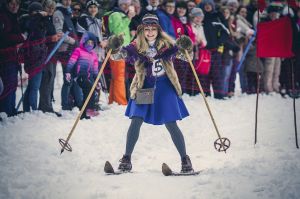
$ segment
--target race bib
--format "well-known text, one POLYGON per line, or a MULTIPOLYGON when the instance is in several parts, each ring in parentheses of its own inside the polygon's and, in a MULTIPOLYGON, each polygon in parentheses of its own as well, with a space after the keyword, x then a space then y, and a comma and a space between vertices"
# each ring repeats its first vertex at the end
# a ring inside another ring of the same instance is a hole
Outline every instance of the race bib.
POLYGON ((152 75, 155 76, 161 76, 165 74, 165 71, 163 67, 161 62, 159 61, 161 60, 155 60, 153 61, 152 70, 152 75))

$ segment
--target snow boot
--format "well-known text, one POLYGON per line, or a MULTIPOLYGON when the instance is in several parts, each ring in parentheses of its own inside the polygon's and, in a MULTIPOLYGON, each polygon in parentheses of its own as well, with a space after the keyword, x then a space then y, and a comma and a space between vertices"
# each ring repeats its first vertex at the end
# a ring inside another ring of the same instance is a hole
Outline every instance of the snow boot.
POLYGON ((58 117, 62 117, 62 114, 59 112, 54 111, 54 114, 58 117))
POLYGON ((120 163, 118 169, 119 170, 127 172, 131 171, 132 167, 131 161, 131 157, 128 155, 123 155, 122 159, 120 159, 120 163))
POLYGON ((99 112, 93 109, 87 109, 86 111, 86 115, 91 117, 95 117, 95 116, 99 115, 99 112))
POLYGON ((190 159, 188 155, 184 156, 186 157, 181 158, 182 163, 181 161, 182 166, 181 173, 186 173, 193 172, 194 170, 192 166, 191 160, 190 159))
POLYGON ((85 119, 90 119, 91 117, 86 114, 86 111, 84 111, 81 116, 80 119, 80 120, 85 119))

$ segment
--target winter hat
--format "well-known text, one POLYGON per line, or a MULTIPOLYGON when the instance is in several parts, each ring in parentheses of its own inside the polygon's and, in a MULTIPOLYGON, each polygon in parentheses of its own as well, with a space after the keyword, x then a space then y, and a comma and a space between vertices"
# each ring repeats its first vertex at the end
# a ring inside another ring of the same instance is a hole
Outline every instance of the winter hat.
POLYGON ((125 4, 131 4, 131 0, 118 0, 118 5, 125 4))
POLYGON ((159 25, 159 21, 157 16, 152 14, 146 14, 142 19, 142 24, 145 25, 159 25))
POLYGON ((28 10, 28 12, 31 13, 35 11, 42 11, 43 9, 42 4, 38 2, 33 2, 29 5, 28 10))
POLYGON ((200 5, 201 9, 204 10, 204 6, 207 4, 210 4, 212 6, 212 10, 215 10, 215 4, 213 0, 202 0, 201 4, 200 5))
POLYGON ((204 16, 203 12, 201 8, 193 8, 190 13, 190 17, 194 17, 199 16, 204 17, 204 16))
POLYGON ((99 7, 99 3, 95 0, 89 0, 88 2, 87 0, 86 7, 87 8, 92 5, 97 5, 95 6, 99 7))
POLYGON ((160 28, 160 26, 159 21, 157 16, 153 14, 145 14, 143 18, 142 19, 142 23, 138 26, 137 31, 139 32, 144 28, 142 27, 149 26, 155 26, 160 28))

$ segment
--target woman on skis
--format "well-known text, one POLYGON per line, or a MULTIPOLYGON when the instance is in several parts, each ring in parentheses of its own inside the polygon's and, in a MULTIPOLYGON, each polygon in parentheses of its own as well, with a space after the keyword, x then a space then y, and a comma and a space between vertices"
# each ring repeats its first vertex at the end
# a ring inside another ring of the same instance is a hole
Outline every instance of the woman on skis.
POLYGON ((173 141, 180 155, 182 164, 181 172, 187 173, 194 171, 189 157, 186 153, 185 141, 183 135, 176 122, 177 120, 181 120, 189 115, 188 111, 181 97, 182 93, 181 86, 178 80, 178 77, 173 65, 173 59, 177 58, 187 61, 184 55, 185 49, 192 54, 192 41, 186 36, 182 36, 175 41, 168 36, 162 30, 156 15, 146 14, 142 20, 142 24, 138 27, 136 40, 125 47, 122 47, 123 39, 122 35, 115 35, 109 38, 108 47, 112 49, 112 54, 111 58, 115 60, 123 59, 134 64, 136 73, 130 87, 130 99, 126 110, 125 115, 131 119, 131 123, 127 133, 127 140, 125 153, 120 161, 118 169, 122 171, 129 171, 132 169, 131 156, 139 136, 140 128, 143 122, 155 125, 165 125, 170 134, 173 141), (154 93, 153 102, 148 102, 144 103, 136 96, 144 89, 148 89, 153 87, 154 93))

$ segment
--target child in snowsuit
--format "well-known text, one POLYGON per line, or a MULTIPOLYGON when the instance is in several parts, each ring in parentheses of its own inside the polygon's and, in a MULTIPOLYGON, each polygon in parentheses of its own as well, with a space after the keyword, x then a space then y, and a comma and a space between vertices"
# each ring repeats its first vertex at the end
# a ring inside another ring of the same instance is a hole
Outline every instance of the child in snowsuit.
POLYGON ((164 124, 171 135, 173 141, 181 157, 182 165, 182 172, 189 172, 193 171, 192 165, 189 157, 186 153, 185 143, 183 135, 181 131, 178 127, 176 121, 184 118, 189 115, 188 111, 181 97, 182 93, 181 86, 178 80, 178 77, 172 62, 175 57, 187 61, 184 56, 184 49, 187 49, 192 54, 192 42, 187 36, 183 36, 176 41, 176 46, 174 41, 163 32, 159 24, 158 19, 155 15, 147 14, 142 18, 142 24, 138 27, 136 40, 127 46, 121 48, 122 40, 122 36, 112 36, 109 40, 108 44, 109 48, 113 49, 111 59, 123 59, 134 64, 136 73, 130 87, 130 98, 125 115, 131 119, 131 123, 127 135, 126 150, 121 160, 118 169, 124 171, 129 171, 132 169, 131 158, 132 153, 139 136, 140 128, 143 122, 155 125, 160 125, 164 124), (136 96, 139 89, 144 89, 146 88, 154 88, 154 102, 151 104, 138 104, 136 96))
MULTIPOLYGON (((93 85, 90 79, 91 76, 96 77, 98 73, 98 58, 96 54, 93 50, 97 44, 97 39, 94 34, 90 32, 85 32, 80 42, 80 47, 76 48, 72 54, 69 61, 67 65, 66 74, 66 80, 71 82, 71 78, 74 78, 82 89, 83 93, 83 101, 85 101, 93 85)), ((90 119, 90 116, 94 116, 92 114, 88 114, 94 110, 94 95, 90 99, 86 109, 82 114, 81 119, 85 118, 86 119, 90 119)))

